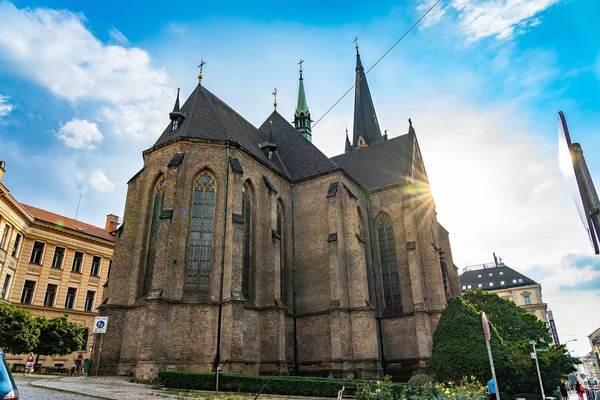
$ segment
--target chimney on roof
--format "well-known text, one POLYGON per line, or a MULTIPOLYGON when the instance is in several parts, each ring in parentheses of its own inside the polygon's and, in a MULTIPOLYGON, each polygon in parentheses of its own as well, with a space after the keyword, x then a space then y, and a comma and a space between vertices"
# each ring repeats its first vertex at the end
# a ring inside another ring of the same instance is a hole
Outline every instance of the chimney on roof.
POLYGON ((2 182, 2 178, 5 171, 5 161, 0 161, 0 183, 2 182))
POLYGON ((106 216, 106 221, 105 230, 108 232, 113 232, 113 231, 117 230, 119 217, 115 215, 111 214, 110 214, 106 216))

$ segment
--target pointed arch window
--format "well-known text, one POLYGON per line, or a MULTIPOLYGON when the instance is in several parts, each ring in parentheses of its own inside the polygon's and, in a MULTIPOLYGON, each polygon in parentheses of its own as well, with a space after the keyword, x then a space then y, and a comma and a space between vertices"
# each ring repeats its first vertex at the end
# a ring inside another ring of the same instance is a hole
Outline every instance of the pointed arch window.
POLYGON ((214 177, 207 171, 201 173, 196 180, 194 187, 188 257, 188 264, 186 274, 186 290, 191 291, 208 293, 210 284, 210 277, 212 258, 213 226, 215 198, 215 190, 214 177))
POLYGON ((242 280, 242 292, 245 298, 249 300, 250 294, 250 273, 252 253, 251 245, 252 243, 252 220, 251 216, 252 210, 252 202, 251 191, 248 183, 244 183, 242 189, 242 214, 244 221, 243 248, 242 280))
POLYGON ((146 267, 144 281, 143 294, 147 295, 150 291, 153 272, 153 267, 155 255, 156 234, 157 232, 160 213, 162 209, 165 187, 166 189, 166 179, 162 178, 156 188, 154 196, 151 221, 149 237, 146 267))
POLYGON ((401 309, 401 299, 399 278, 394 238, 392 226, 389 216, 385 214, 381 214, 377 221, 377 235, 381 272, 381 276, 383 283, 384 305, 387 308, 401 309))
POLYGON ((283 227, 283 212, 282 207, 280 199, 277 203, 277 211, 276 228, 280 239, 279 242, 279 262, 280 284, 280 297, 283 301, 286 297, 284 295, 284 261, 285 257, 284 250, 284 240, 282 231, 283 227))

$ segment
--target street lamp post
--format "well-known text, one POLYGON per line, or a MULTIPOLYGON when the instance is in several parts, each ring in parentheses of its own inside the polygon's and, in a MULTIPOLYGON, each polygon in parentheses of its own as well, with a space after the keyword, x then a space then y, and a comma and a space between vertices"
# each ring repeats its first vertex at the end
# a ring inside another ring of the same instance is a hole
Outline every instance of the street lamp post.
POLYGON ((571 339, 565 342, 564 345, 567 350, 567 351, 570 357, 570 352, 568 348, 566 347, 567 343, 577 341, 577 338, 573 339, 571 339))

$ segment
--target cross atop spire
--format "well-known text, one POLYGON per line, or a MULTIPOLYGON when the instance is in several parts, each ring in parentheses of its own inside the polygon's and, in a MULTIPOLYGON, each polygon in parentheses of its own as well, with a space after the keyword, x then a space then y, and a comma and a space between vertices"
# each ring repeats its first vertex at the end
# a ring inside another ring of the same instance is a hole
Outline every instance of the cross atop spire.
POLYGON ((354 40, 352 41, 355 43, 355 47, 357 51, 358 54, 359 45, 358 47, 358 41, 359 37, 355 36, 354 40))
POLYGON ((274 108, 275 111, 277 107, 277 99, 276 101, 277 93, 277 88, 274 88, 274 90, 272 94, 274 98, 274 104, 273 102, 274 108))
POLYGON ((203 66, 207 63, 203 60, 202 59, 199 65, 198 64, 199 72, 198 78, 199 84, 200 84, 202 80, 203 75, 202 77, 203 66))
POLYGON ((299 62, 298 61, 299 69, 300 75, 300 79, 302 79, 302 74, 303 68, 302 70, 302 65, 304 62, 303 58, 302 60, 301 58, 299 62))

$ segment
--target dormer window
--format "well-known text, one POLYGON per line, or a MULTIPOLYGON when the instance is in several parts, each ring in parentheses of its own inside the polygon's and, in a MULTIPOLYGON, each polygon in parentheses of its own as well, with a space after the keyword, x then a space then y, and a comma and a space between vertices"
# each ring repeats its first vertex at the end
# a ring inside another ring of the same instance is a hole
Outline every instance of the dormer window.
POLYGON ((172 122, 172 127, 171 131, 173 132, 173 131, 177 130, 178 126, 178 120, 176 119, 175 118, 172 122))

